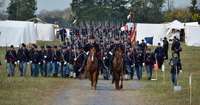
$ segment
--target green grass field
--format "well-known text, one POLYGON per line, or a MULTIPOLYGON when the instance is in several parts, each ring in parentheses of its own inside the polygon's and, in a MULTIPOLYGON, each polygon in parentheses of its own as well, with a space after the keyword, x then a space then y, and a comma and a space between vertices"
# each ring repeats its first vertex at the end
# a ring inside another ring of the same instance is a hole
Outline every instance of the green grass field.
MULTIPOLYGON (((200 62, 200 52, 197 47, 189 47, 184 44, 186 43, 181 43, 181 47, 183 48, 183 52, 181 52, 181 57, 183 72, 179 76, 179 86, 182 86, 182 92, 178 93, 174 93, 173 86, 170 75, 170 67, 168 64, 169 60, 165 60, 165 80, 163 86, 163 73, 160 69, 158 72, 158 81, 148 81, 146 72, 143 73, 143 80, 140 82, 149 82, 145 86, 139 89, 138 99, 137 97, 138 102, 144 102, 140 104, 160 105, 164 104, 165 105, 188 105, 190 101, 189 92, 189 76, 192 72, 192 105, 196 105, 200 104, 200 86, 199 82, 200 78, 199 66, 200 62)), ((69 85, 73 82, 77 82, 80 81, 76 79, 62 78, 61 77, 55 78, 51 77, 47 78, 39 76, 38 78, 32 77, 30 75, 30 68, 28 65, 27 77, 19 77, 20 73, 18 69, 19 68, 15 68, 15 77, 7 77, 7 71, 5 65, 4 59, 5 51, 5 47, 0 49, 0 58, 2 65, 0 69, 0 105, 28 105, 26 104, 39 105, 37 104, 47 105, 51 103, 56 95, 63 89, 69 85)), ((45 45, 53 45, 55 42, 45 42, 45 45)), ((37 45, 40 46, 44 43, 38 41, 37 45)), ((151 47, 153 52, 156 47, 151 47)), ((170 50, 169 52, 169 58, 171 57, 170 50)), ((155 71, 152 77, 155 78, 155 71)), ((16 51, 19 48, 15 48, 16 51)), ((56 43, 57 45, 60 43, 56 43)), ((129 98, 131 97, 126 97, 129 98)))

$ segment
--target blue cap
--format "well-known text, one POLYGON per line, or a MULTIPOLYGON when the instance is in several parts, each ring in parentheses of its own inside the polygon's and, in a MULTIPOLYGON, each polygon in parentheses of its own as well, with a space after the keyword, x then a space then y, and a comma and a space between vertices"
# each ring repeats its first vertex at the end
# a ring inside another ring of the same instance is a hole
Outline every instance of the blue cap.
POLYGON ((64 42, 63 45, 66 45, 66 42, 64 42))
POLYGON ((70 47, 70 44, 68 44, 67 47, 70 47))
POLYGON ((37 48, 36 44, 34 47, 35 48, 37 48))
POLYGON ((57 45, 54 45, 54 48, 57 48, 57 45))
POLYGON ((95 39, 94 35, 92 35, 91 34, 90 39, 95 39))

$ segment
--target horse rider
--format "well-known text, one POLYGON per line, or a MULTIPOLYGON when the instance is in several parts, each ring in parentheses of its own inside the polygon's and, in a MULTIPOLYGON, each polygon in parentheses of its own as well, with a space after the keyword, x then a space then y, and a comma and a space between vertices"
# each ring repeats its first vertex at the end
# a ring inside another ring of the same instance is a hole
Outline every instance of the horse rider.
POLYGON ((96 56, 98 60, 98 62, 100 66, 101 67, 102 67, 104 74, 106 69, 107 70, 108 69, 105 65, 101 59, 99 55, 100 50, 98 42, 95 42, 95 38, 92 34, 90 37, 90 43, 87 43, 83 48, 83 49, 86 53, 87 56, 86 57, 84 61, 83 62, 82 68, 79 69, 79 72, 83 73, 84 72, 84 68, 86 67, 87 60, 89 56, 90 48, 93 47, 91 46, 96 47, 96 52, 97 52, 96 56))
MULTIPOLYGON (((117 49, 122 49, 122 53, 125 54, 124 47, 122 44, 121 45, 118 37, 116 38, 115 39, 115 44, 110 46, 109 51, 110 56, 111 54, 111 58, 109 62, 110 63, 109 67, 112 72, 113 63, 113 60, 115 56, 115 51, 116 53, 117 49)), ((124 68, 122 69, 126 71, 126 73, 130 73, 130 70, 127 69, 125 59, 123 56, 123 66, 124 68)))

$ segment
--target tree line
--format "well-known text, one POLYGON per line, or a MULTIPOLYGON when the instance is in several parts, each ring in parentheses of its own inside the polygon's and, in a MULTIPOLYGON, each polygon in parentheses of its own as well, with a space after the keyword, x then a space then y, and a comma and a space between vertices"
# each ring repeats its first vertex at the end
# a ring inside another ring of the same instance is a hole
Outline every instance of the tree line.
MULTIPOLYGON (((84 24, 109 25, 119 25, 121 26, 128 22, 133 22, 134 19, 138 23, 159 23, 170 22, 174 20, 178 20, 182 22, 189 21, 196 21, 200 22, 200 0, 191 0, 190 6, 174 7, 174 0, 72 0, 71 7, 67 8, 64 10, 56 10, 50 11, 44 10, 40 11, 40 13, 36 15, 35 13, 37 9, 37 0, 10 0, 9 6, 5 12, 0 11, 0 17, 1 19, 5 18, 3 14, 7 13, 7 19, 12 20, 19 20, 24 21, 34 17, 37 17, 47 22, 53 24, 56 20, 60 26, 70 27, 74 24, 72 24, 75 18, 78 18, 78 22, 75 25, 79 26, 84 24), (131 12, 133 18, 127 20, 127 15, 131 12), (69 17, 71 14, 73 18, 69 19, 69 17)), ((0 9, 3 5, 6 0, 0 0, 0 9)))

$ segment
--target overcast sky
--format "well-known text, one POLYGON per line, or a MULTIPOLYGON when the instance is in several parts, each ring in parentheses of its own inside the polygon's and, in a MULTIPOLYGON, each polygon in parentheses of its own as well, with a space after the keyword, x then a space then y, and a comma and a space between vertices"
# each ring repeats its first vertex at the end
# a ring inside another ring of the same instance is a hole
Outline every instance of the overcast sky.
MULTIPOLYGON (((37 15, 41 10, 46 9, 48 11, 52 10, 57 9, 63 10, 69 7, 70 7, 70 2, 71 4, 72 0, 36 0, 38 1, 37 4, 38 10, 36 12, 37 15)), ((184 6, 189 5, 191 0, 174 0, 174 5, 175 7, 179 7, 183 5, 184 6)), ((10 0, 6 0, 5 6, 4 8, 6 11, 6 7, 7 9, 9 2, 10 4, 10 0)))

